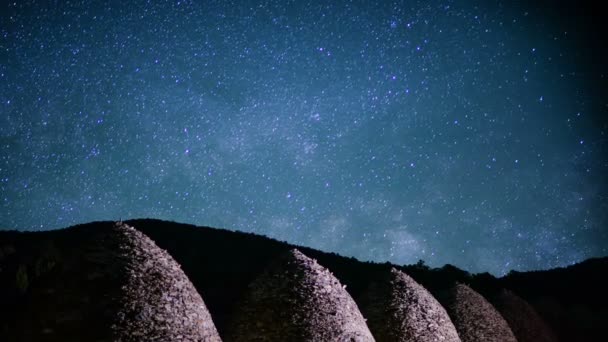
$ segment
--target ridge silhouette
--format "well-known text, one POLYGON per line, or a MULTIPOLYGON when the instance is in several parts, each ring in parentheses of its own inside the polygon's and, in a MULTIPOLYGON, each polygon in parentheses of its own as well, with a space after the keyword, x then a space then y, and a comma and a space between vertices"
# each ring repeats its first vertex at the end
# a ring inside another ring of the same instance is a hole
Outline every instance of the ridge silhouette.
MULTIPOLYGON (((571 267, 535 272, 513 272, 500 279, 486 273, 473 275, 450 265, 433 270, 422 263, 401 266, 388 263, 371 263, 282 242, 253 234, 146 219, 125 221, 126 225, 135 227, 131 235, 148 247, 145 236, 159 248, 153 253, 174 260, 206 306, 219 335, 225 338, 230 335, 230 323, 246 297, 251 285, 274 263, 294 248, 332 273, 368 317, 364 312, 365 294, 372 283, 381 283, 393 269, 402 272, 438 299, 457 283, 466 283, 500 309, 496 296, 505 288, 528 304, 546 324, 546 328, 560 340, 602 341, 602 328, 608 321, 605 289, 608 285, 603 276, 608 269, 608 258, 592 259, 571 267)), ((0 231, 0 320, 0 339, 11 341, 70 341, 93 340, 110 335, 120 307, 109 299, 121 296, 128 274, 119 254, 103 252, 104 249, 117 250, 109 232, 116 228, 114 222, 95 222, 54 231, 30 232, 0 231), (66 338, 52 339, 58 334, 66 338), (70 307, 81 310, 70 311, 70 307)), ((526 313, 526 306, 520 303, 508 310, 526 313)), ((152 284, 159 281, 153 276, 151 281, 140 283, 138 293, 145 288, 142 284, 152 284)), ((145 262, 137 261, 143 270, 147 270, 145 262)), ((153 316, 141 315, 138 320, 153 316)))

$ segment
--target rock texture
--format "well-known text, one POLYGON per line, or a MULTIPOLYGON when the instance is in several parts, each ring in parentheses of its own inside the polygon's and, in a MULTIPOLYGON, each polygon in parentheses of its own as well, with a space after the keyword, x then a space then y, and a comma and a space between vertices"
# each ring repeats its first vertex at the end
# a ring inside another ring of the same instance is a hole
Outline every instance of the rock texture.
POLYGON ((250 285, 249 292, 236 314, 228 341, 346 341, 369 342, 374 340, 355 302, 336 278, 326 269, 294 248, 272 265, 250 285))
POLYGON ((122 300, 124 304, 117 314, 118 319, 113 328, 119 341, 221 341, 210 316, 201 297, 178 265, 169 254, 156 246, 153 241, 140 232, 126 225, 119 225, 115 229, 121 238, 119 255, 126 260, 125 264, 127 272, 126 282, 122 287, 122 300))
POLYGON ((493 298, 494 305, 502 315, 508 323, 519 342, 556 342, 557 340, 554 333, 543 319, 530 304, 509 290, 503 289, 498 295, 493 298))
POLYGON ((469 287, 463 284, 456 284, 449 292, 445 299, 445 306, 457 330, 460 337, 463 342, 515 342, 517 341, 507 322, 493 306, 481 295, 469 287))
MULTIPOLYGON (((219 341, 208 314, 190 282, 205 299, 205 305, 213 315, 213 322, 224 340, 281 341, 309 341, 372 340, 365 323, 349 296, 353 295, 372 328, 386 314, 391 300, 405 300, 409 306, 394 305, 393 316, 376 325, 372 332, 377 340, 383 341, 383 323, 387 333, 401 329, 400 324, 416 323, 416 327, 423 331, 434 329, 429 311, 409 321, 389 322, 393 318, 413 312, 426 312, 423 296, 406 277, 396 276, 391 264, 363 263, 355 259, 302 247, 301 251, 334 272, 340 283, 328 271, 296 252, 286 253, 295 246, 252 234, 146 219, 127 222, 136 229, 111 222, 94 222, 52 231, 21 232, 0 230, 0 341, 22 342, 79 341, 219 341), (376 295, 363 302, 371 281, 376 283, 376 295), (348 284, 348 294, 340 285, 348 284)), ((433 270, 421 262, 415 265, 397 267, 426 288, 444 305, 463 341, 514 341, 512 330, 520 341, 551 341, 526 302, 531 304, 553 330, 560 341, 594 342, 605 340, 602 329, 608 324, 606 286, 608 258, 589 260, 577 265, 547 271, 513 272, 499 280, 487 273, 474 275, 449 265, 433 270), (453 290, 450 302, 442 295, 455 283, 471 284, 489 299, 506 320, 480 297, 464 286, 453 290), (525 298, 525 303, 508 293, 496 297, 504 287, 525 298)))
POLYGON ((389 275, 381 282, 372 284, 366 294, 362 297, 361 306, 362 311, 368 319, 368 325, 378 342, 430 342, 435 341, 460 342, 456 329, 442 305, 424 288, 406 274, 392 267, 389 275))
POLYGON ((17 310, 17 315, 0 340, 19 341, 221 341, 201 297, 172 257, 139 231, 126 225, 109 223, 92 229, 78 227, 51 234, 41 245, 40 255, 32 256, 34 250, 24 253, 17 269, 22 307, 17 310))

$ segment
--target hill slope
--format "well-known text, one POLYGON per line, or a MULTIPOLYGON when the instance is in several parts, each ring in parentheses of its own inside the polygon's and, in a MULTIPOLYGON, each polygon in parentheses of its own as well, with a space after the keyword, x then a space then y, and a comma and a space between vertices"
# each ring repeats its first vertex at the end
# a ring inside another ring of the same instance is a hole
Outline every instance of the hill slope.
MULTIPOLYGON (((436 297, 458 282, 465 283, 488 299, 506 288, 530 303, 562 340, 595 341, 603 340, 595 337, 608 322, 607 296, 604 290, 608 285, 602 275, 608 273, 608 258, 593 260, 567 268, 539 272, 517 273, 498 279, 488 274, 473 275, 449 265, 434 270, 421 264, 406 266, 361 262, 334 254, 292 245, 257 235, 146 219, 126 222, 149 237, 160 249, 164 249, 176 261, 202 298, 211 315, 220 336, 228 336, 229 323, 240 303, 246 296, 249 285, 274 261, 283 254, 296 247, 306 256, 317 260, 318 264, 331 271, 358 304, 371 282, 381 282, 392 267, 407 274, 436 297)), ((56 288, 74 289, 73 297, 75 301, 94 298, 91 310, 99 306, 96 316, 102 318, 86 325, 74 324, 73 335, 83 337, 97 334, 112 321, 101 314, 105 296, 90 295, 107 290, 116 279, 98 278, 88 287, 69 286, 65 283, 75 271, 85 277, 97 277, 98 269, 90 263, 76 262, 78 256, 92 252, 88 249, 102 241, 96 232, 114 226, 114 222, 96 222, 60 230, 30 233, 14 232, 0 232, 0 302, 4 303, 0 310, 0 336, 13 336, 16 331, 31 329, 44 331, 45 327, 19 325, 20 320, 36 311, 37 318, 53 314, 69 323, 71 315, 37 309, 42 296, 48 296, 49 303, 62 301, 48 285, 54 282, 56 288)))

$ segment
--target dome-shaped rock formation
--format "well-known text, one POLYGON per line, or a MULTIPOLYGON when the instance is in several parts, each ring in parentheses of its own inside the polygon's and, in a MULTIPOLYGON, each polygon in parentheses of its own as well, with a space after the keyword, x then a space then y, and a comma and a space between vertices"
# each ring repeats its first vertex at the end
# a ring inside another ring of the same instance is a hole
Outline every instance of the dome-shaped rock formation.
POLYGON ((250 285, 249 292, 244 301, 238 309, 232 327, 229 341, 312 341, 347 341, 368 342, 374 340, 355 302, 336 278, 326 269, 294 248, 274 263, 250 285))
POLYGON ((133 228, 126 225, 120 225, 115 228, 121 237, 120 255, 127 260, 126 267, 128 272, 126 282, 123 286, 122 300, 124 304, 118 314, 119 318, 115 325, 116 335, 123 341, 150 341, 154 340, 165 341, 221 341, 208 311, 201 297, 180 267, 167 252, 157 247, 152 240, 133 228))
POLYGON ((481 295, 469 287, 463 284, 456 284, 448 293, 444 301, 444 306, 447 310, 457 330, 460 337, 463 342, 518 342, 508 324, 496 309, 481 295))
POLYGON ((493 304, 502 315, 508 323, 519 342, 556 342, 557 339, 551 329, 544 320, 530 304, 509 290, 503 289, 497 296, 493 297, 493 304))
POLYGON ((27 260, 23 267, 30 281, 23 294, 24 308, 19 311, 15 326, 7 332, 7 340, 16 341, 205 341, 213 342, 221 341, 203 300, 175 260, 141 232, 124 224, 101 223, 93 227, 76 227, 46 234, 53 247, 52 259, 45 255, 41 260, 53 267, 46 267, 44 272, 38 272, 40 262, 35 262, 32 268, 27 260))
POLYGON ((460 342, 456 329, 445 310, 441 305, 427 290, 406 274, 392 267, 386 278, 379 282, 371 284, 368 290, 363 296, 360 306, 362 311, 368 319, 368 325, 378 342, 432 342, 436 341, 455 342, 460 342))

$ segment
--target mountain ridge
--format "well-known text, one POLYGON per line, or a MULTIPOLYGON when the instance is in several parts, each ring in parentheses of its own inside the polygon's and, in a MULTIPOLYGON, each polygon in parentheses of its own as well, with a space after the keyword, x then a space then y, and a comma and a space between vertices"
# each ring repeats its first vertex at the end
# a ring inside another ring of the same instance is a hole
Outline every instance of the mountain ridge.
MULTIPOLYGON (((511 273, 505 277, 497 278, 487 273, 471 274, 448 264, 440 268, 431 268, 421 263, 410 265, 396 265, 389 263, 360 262, 354 258, 294 245, 251 233, 239 232, 151 219, 126 220, 125 222, 141 231, 176 260, 205 301, 220 335, 224 337, 231 316, 240 302, 250 283, 280 254, 295 247, 327 268, 343 283, 356 301, 366 290, 370 282, 382 279, 393 267, 407 274, 438 298, 456 282, 468 284, 486 298, 490 298, 504 288, 511 290, 534 307, 565 342, 573 337, 588 336, 590 342, 600 332, 600 328, 606 321, 606 308, 598 303, 606 303, 606 295, 602 292, 606 282, 599 278, 604 270, 608 270, 608 258, 598 258, 575 265, 555 270, 511 273), (583 285, 590 288, 573 306, 569 289, 579 290, 583 285), (582 311, 590 321, 576 319, 582 311), (556 315, 550 308, 559 308, 556 315), (578 281, 579 286, 571 285, 578 281)), ((115 224, 108 221, 99 221, 56 230, 36 232, 0 231, 0 279, 5 280, 1 289, 5 297, 12 295, 22 299, 24 283, 35 283, 37 274, 44 277, 45 272, 52 272, 53 262, 60 263, 60 251, 84 238, 93 230, 115 224), (19 265, 2 262, 15 254, 19 255, 19 265), (25 273, 20 265, 27 265, 25 273), (9 280, 13 288, 8 289, 9 280)), ((19 299, 12 301, 8 298, 8 307, 19 308, 19 299)), ((4 321, 8 315, 6 309, 0 316, 4 321)))
POLYGON ((80 223, 68 226, 42 230, 36 230, 32 229, 22 230, 0 227, 0 234, 9 233, 33 233, 54 232, 94 224, 101 224, 119 222, 131 223, 136 222, 156 222, 169 224, 185 228, 208 229, 233 234, 241 234, 259 237, 280 243, 283 243, 298 249, 309 249, 346 258, 353 259, 363 263, 400 265, 401 266, 414 266, 421 263, 426 266, 432 269, 440 269, 447 266, 454 267, 471 274, 482 274, 487 273, 497 278, 504 278, 513 274, 526 274, 549 271, 566 270, 572 268, 577 268, 585 264, 597 262, 608 262, 608 256, 592 257, 570 264, 550 268, 546 268, 523 270, 518 270, 512 269, 503 275, 498 276, 488 271, 472 272, 448 262, 441 266, 428 266, 423 258, 419 259, 415 264, 398 264, 388 261, 361 260, 354 256, 349 256, 343 255, 338 252, 334 252, 303 245, 296 244, 270 236, 261 233, 241 231, 223 227, 215 227, 162 219, 150 218, 136 218, 116 221, 108 220, 98 220, 80 223))

